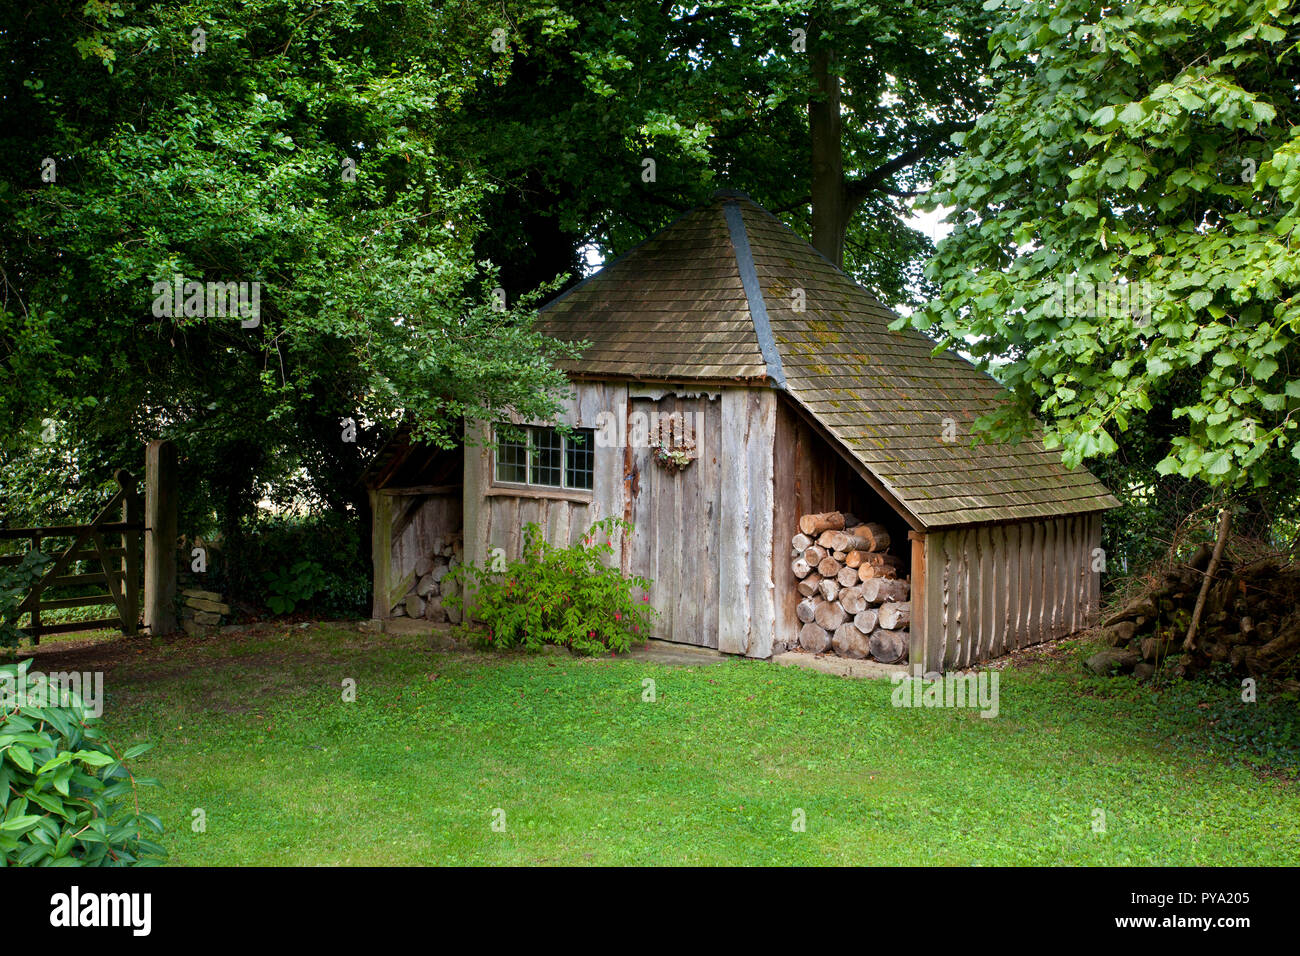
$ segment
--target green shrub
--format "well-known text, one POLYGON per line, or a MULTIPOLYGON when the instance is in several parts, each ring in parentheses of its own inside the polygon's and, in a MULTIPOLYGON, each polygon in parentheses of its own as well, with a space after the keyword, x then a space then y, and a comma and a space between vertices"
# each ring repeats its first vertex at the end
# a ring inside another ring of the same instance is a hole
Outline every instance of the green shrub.
POLYGON ((358 518, 352 513, 322 512, 305 515, 259 513, 245 528, 241 539, 224 558, 229 570, 223 584, 227 594, 238 594, 242 600, 261 604, 278 615, 297 609, 324 616, 348 617, 369 616, 372 579, 367 547, 362 542, 358 518))
MULTIPOLYGON (((461 564, 447 575, 459 585, 458 594, 473 593, 473 604, 466 614, 465 630, 492 646, 536 648, 544 644, 565 646, 580 654, 627 651, 632 642, 647 639, 656 612, 648 604, 649 579, 623 576, 619 570, 603 562, 614 553, 612 538, 619 529, 629 534, 633 527, 625 520, 610 517, 595 523, 577 546, 557 547, 546 543, 536 523, 524 526, 523 560, 497 563, 482 569, 461 564), (470 617, 486 626, 486 632, 467 631, 470 617), (633 590, 644 592, 638 598, 633 590)), ((465 610, 464 598, 450 594, 443 603, 465 610)))
POLYGON ((97 722, 81 699, 47 702, 38 695, 17 693, 31 661, 0 667, 0 810, 0 866, 116 866, 147 865, 163 861, 167 851, 145 834, 162 834, 162 824, 156 816, 138 811, 137 787, 156 785, 156 781, 132 776, 124 763, 146 751, 149 745, 137 745, 119 756, 103 737, 97 722))
POLYGON ((321 565, 316 561, 302 560, 289 567, 274 570, 267 576, 267 589, 266 604, 275 614, 289 614, 298 603, 311 599, 327 587, 330 582, 321 565))
POLYGON ((18 565, 0 567, 0 648, 17 648, 26 635, 16 624, 23 615, 17 609, 32 587, 42 576, 46 567, 52 559, 38 550, 27 551, 18 565))

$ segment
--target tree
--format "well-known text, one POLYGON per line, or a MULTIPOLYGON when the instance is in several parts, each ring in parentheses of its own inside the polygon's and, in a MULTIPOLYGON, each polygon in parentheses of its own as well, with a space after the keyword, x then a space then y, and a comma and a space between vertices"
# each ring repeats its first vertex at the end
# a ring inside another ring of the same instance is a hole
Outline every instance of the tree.
POLYGON ((847 234, 856 213, 874 198, 912 196, 910 187, 929 182, 941 163, 956 152, 952 136, 968 128, 988 102, 986 30, 988 21, 976 3, 931 2, 887 7, 846 8, 820 4, 808 4, 811 72, 814 87, 808 101, 811 154, 811 242, 824 255, 842 268, 847 234))
MULTIPOLYGON (((473 257, 486 177, 457 158, 448 123, 485 78, 504 75, 509 61, 490 45, 499 16, 469 1, 313 5, 284 0, 123 5, 96 1, 52 3, 6 19, 0 40, 6 94, 0 104, 0 243, 4 288, 0 319, 0 430, 38 454, 43 419, 79 436, 78 449, 120 449, 162 434, 176 439, 229 531, 253 509, 265 485, 307 468, 313 492, 335 507, 365 507, 354 480, 378 437, 365 427, 410 415, 426 437, 449 442, 464 416, 491 416, 506 406, 544 418, 567 385, 553 363, 564 351, 532 331, 525 301, 501 309, 494 276, 473 257), (167 294, 175 280, 238 285, 257 315, 213 315, 211 290, 196 300, 167 294), (356 422, 358 442, 345 441, 344 418, 356 422)), ((82 459, 83 475, 109 463, 82 459)))
MULTIPOLYGON (((991 0, 985 6, 1005 12, 992 38, 1002 86, 992 109, 979 120, 929 198, 930 206, 952 206, 953 232, 940 245, 929 271, 941 292, 912 322, 997 365, 997 375, 1046 418, 1048 443, 1062 448, 1067 463, 1114 454, 1128 432, 1150 441, 1149 417, 1170 415, 1157 470, 1225 488, 1270 486, 1295 500, 1300 402, 1300 257, 1296 251, 1300 206, 1300 116, 1295 99, 1300 15, 1281 0, 1195 2, 1173 6, 1148 0, 1108 8, 1086 0, 991 0)), ((993 437, 1008 437, 1024 426, 1024 415, 984 421, 993 437)))
POLYGON ((925 281, 920 267, 931 250, 929 240, 907 226, 910 197, 954 150, 949 136, 973 118, 991 92, 976 81, 988 56, 982 25, 990 17, 968 0, 928 0, 908 6, 848 6, 817 0, 673 3, 624 0, 603 4, 511 4, 503 26, 513 59, 497 90, 467 102, 458 137, 502 186, 489 201, 494 228, 481 233, 480 256, 503 264, 503 283, 512 293, 576 267, 576 249, 589 242, 619 253, 707 198, 718 185, 742 189, 793 224, 889 302, 912 303, 925 281), (833 129, 819 120, 841 115, 833 129))

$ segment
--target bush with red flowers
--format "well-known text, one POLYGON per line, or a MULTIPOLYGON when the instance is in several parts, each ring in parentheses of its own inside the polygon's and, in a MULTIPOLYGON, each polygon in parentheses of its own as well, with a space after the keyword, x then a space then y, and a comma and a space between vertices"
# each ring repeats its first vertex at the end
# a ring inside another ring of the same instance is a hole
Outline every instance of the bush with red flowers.
POLYGON ((489 646, 537 648, 544 644, 564 645, 580 655, 627 651, 632 642, 648 638, 656 611, 648 603, 649 578, 623 576, 614 557, 613 539, 618 532, 631 534, 632 524, 612 516, 595 523, 577 545, 559 548, 546 542, 537 523, 524 525, 523 559, 506 563, 503 570, 462 565, 450 574, 459 584, 458 593, 470 595, 468 609, 462 597, 447 597, 445 603, 465 610, 463 631, 489 646))

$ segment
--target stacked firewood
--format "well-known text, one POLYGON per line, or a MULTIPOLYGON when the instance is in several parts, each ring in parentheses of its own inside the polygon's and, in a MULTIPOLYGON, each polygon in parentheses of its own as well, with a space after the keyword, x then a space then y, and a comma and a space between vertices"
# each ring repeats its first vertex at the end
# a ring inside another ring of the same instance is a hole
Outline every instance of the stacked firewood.
POLYGON ((802 625, 797 641, 804 650, 819 654, 831 649, 841 656, 859 659, 870 657, 884 663, 898 663, 906 660, 910 619, 909 584, 901 559, 889 553, 890 535, 880 523, 860 522, 854 515, 836 512, 803 515, 799 520, 799 532, 792 537, 792 571, 799 580, 797 587, 802 599, 795 610, 802 625))
POLYGON ((459 534, 446 538, 435 538, 429 553, 418 558, 414 568, 396 589, 400 596, 394 603, 391 613, 393 617, 422 618, 429 621, 458 623, 461 619, 461 612, 455 605, 444 605, 443 598, 455 594, 457 590, 448 575, 461 561, 463 550, 463 536, 459 534))

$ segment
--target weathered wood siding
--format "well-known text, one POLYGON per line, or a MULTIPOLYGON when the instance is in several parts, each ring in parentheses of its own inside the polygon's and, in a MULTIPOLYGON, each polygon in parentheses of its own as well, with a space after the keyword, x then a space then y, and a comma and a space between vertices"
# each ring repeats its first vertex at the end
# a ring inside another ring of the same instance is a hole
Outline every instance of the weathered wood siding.
POLYGON ((650 448, 600 446, 595 449, 595 488, 588 501, 492 487, 492 452, 483 444, 484 426, 472 428, 466 454, 464 502, 467 559, 482 566, 494 548, 503 548, 508 558, 519 556, 524 523, 536 520, 551 543, 572 544, 599 518, 619 514, 633 523, 634 533, 614 542, 623 573, 651 578, 650 602, 660 614, 653 636, 760 658, 770 656, 775 626, 773 574, 774 442, 777 396, 771 389, 721 388, 702 390, 699 385, 641 387, 610 383, 580 383, 561 420, 579 427, 599 428, 598 414, 608 410, 624 417, 643 412, 703 414, 704 428, 698 459, 682 472, 671 473, 653 463, 650 448))
POLYGON ((629 396, 628 417, 682 413, 693 429, 702 420, 701 432, 696 435, 698 459, 682 472, 670 472, 654 464, 650 448, 626 448, 622 453, 627 464, 627 518, 635 526, 622 551, 623 572, 647 577, 654 582, 650 592, 651 604, 661 613, 653 636, 716 649, 719 645, 719 545, 722 527, 719 491, 723 457, 722 397, 718 391, 700 393, 659 389, 633 389, 629 396))
POLYGON ((771 389, 726 389, 722 392, 720 481, 717 492, 721 520, 718 559, 718 650, 760 658, 771 657, 775 626, 773 571, 774 447, 776 396, 771 389))
POLYGON ((913 568, 917 578, 924 567, 923 582, 914 588, 914 605, 909 660, 924 671, 964 668, 1025 646, 1064 636, 1094 623, 1099 607, 1100 575, 1093 571, 1093 551, 1100 545, 1101 517, 1096 513, 1045 520, 934 531, 916 537, 913 568))
POLYGON ((680 412, 704 424, 696 461, 681 472, 670 473, 654 463, 649 448, 627 448, 627 516, 635 527, 624 548, 624 572, 652 579, 651 603, 660 614, 653 636, 754 657, 770 657, 774 627, 772 576, 773 447, 776 395, 767 389, 722 388, 707 393, 686 385, 678 388, 631 389, 627 414, 680 412))
MULTIPOLYGON (((487 446, 488 426, 479 422, 466 431, 464 500, 466 560, 482 567, 496 547, 504 549, 507 560, 515 560, 522 555, 523 527, 530 522, 538 523, 549 543, 565 546, 576 543, 596 520, 624 514, 622 449, 595 447, 593 489, 589 494, 578 492, 558 492, 553 496, 531 491, 521 492, 492 486, 493 462, 491 449, 487 446)), ((557 420, 578 427, 599 429, 598 415, 606 410, 620 415, 627 405, 627 386, 608 383, 579 384, 557 420)), ((616 554, 622 542, 615 541, 616 554)))

